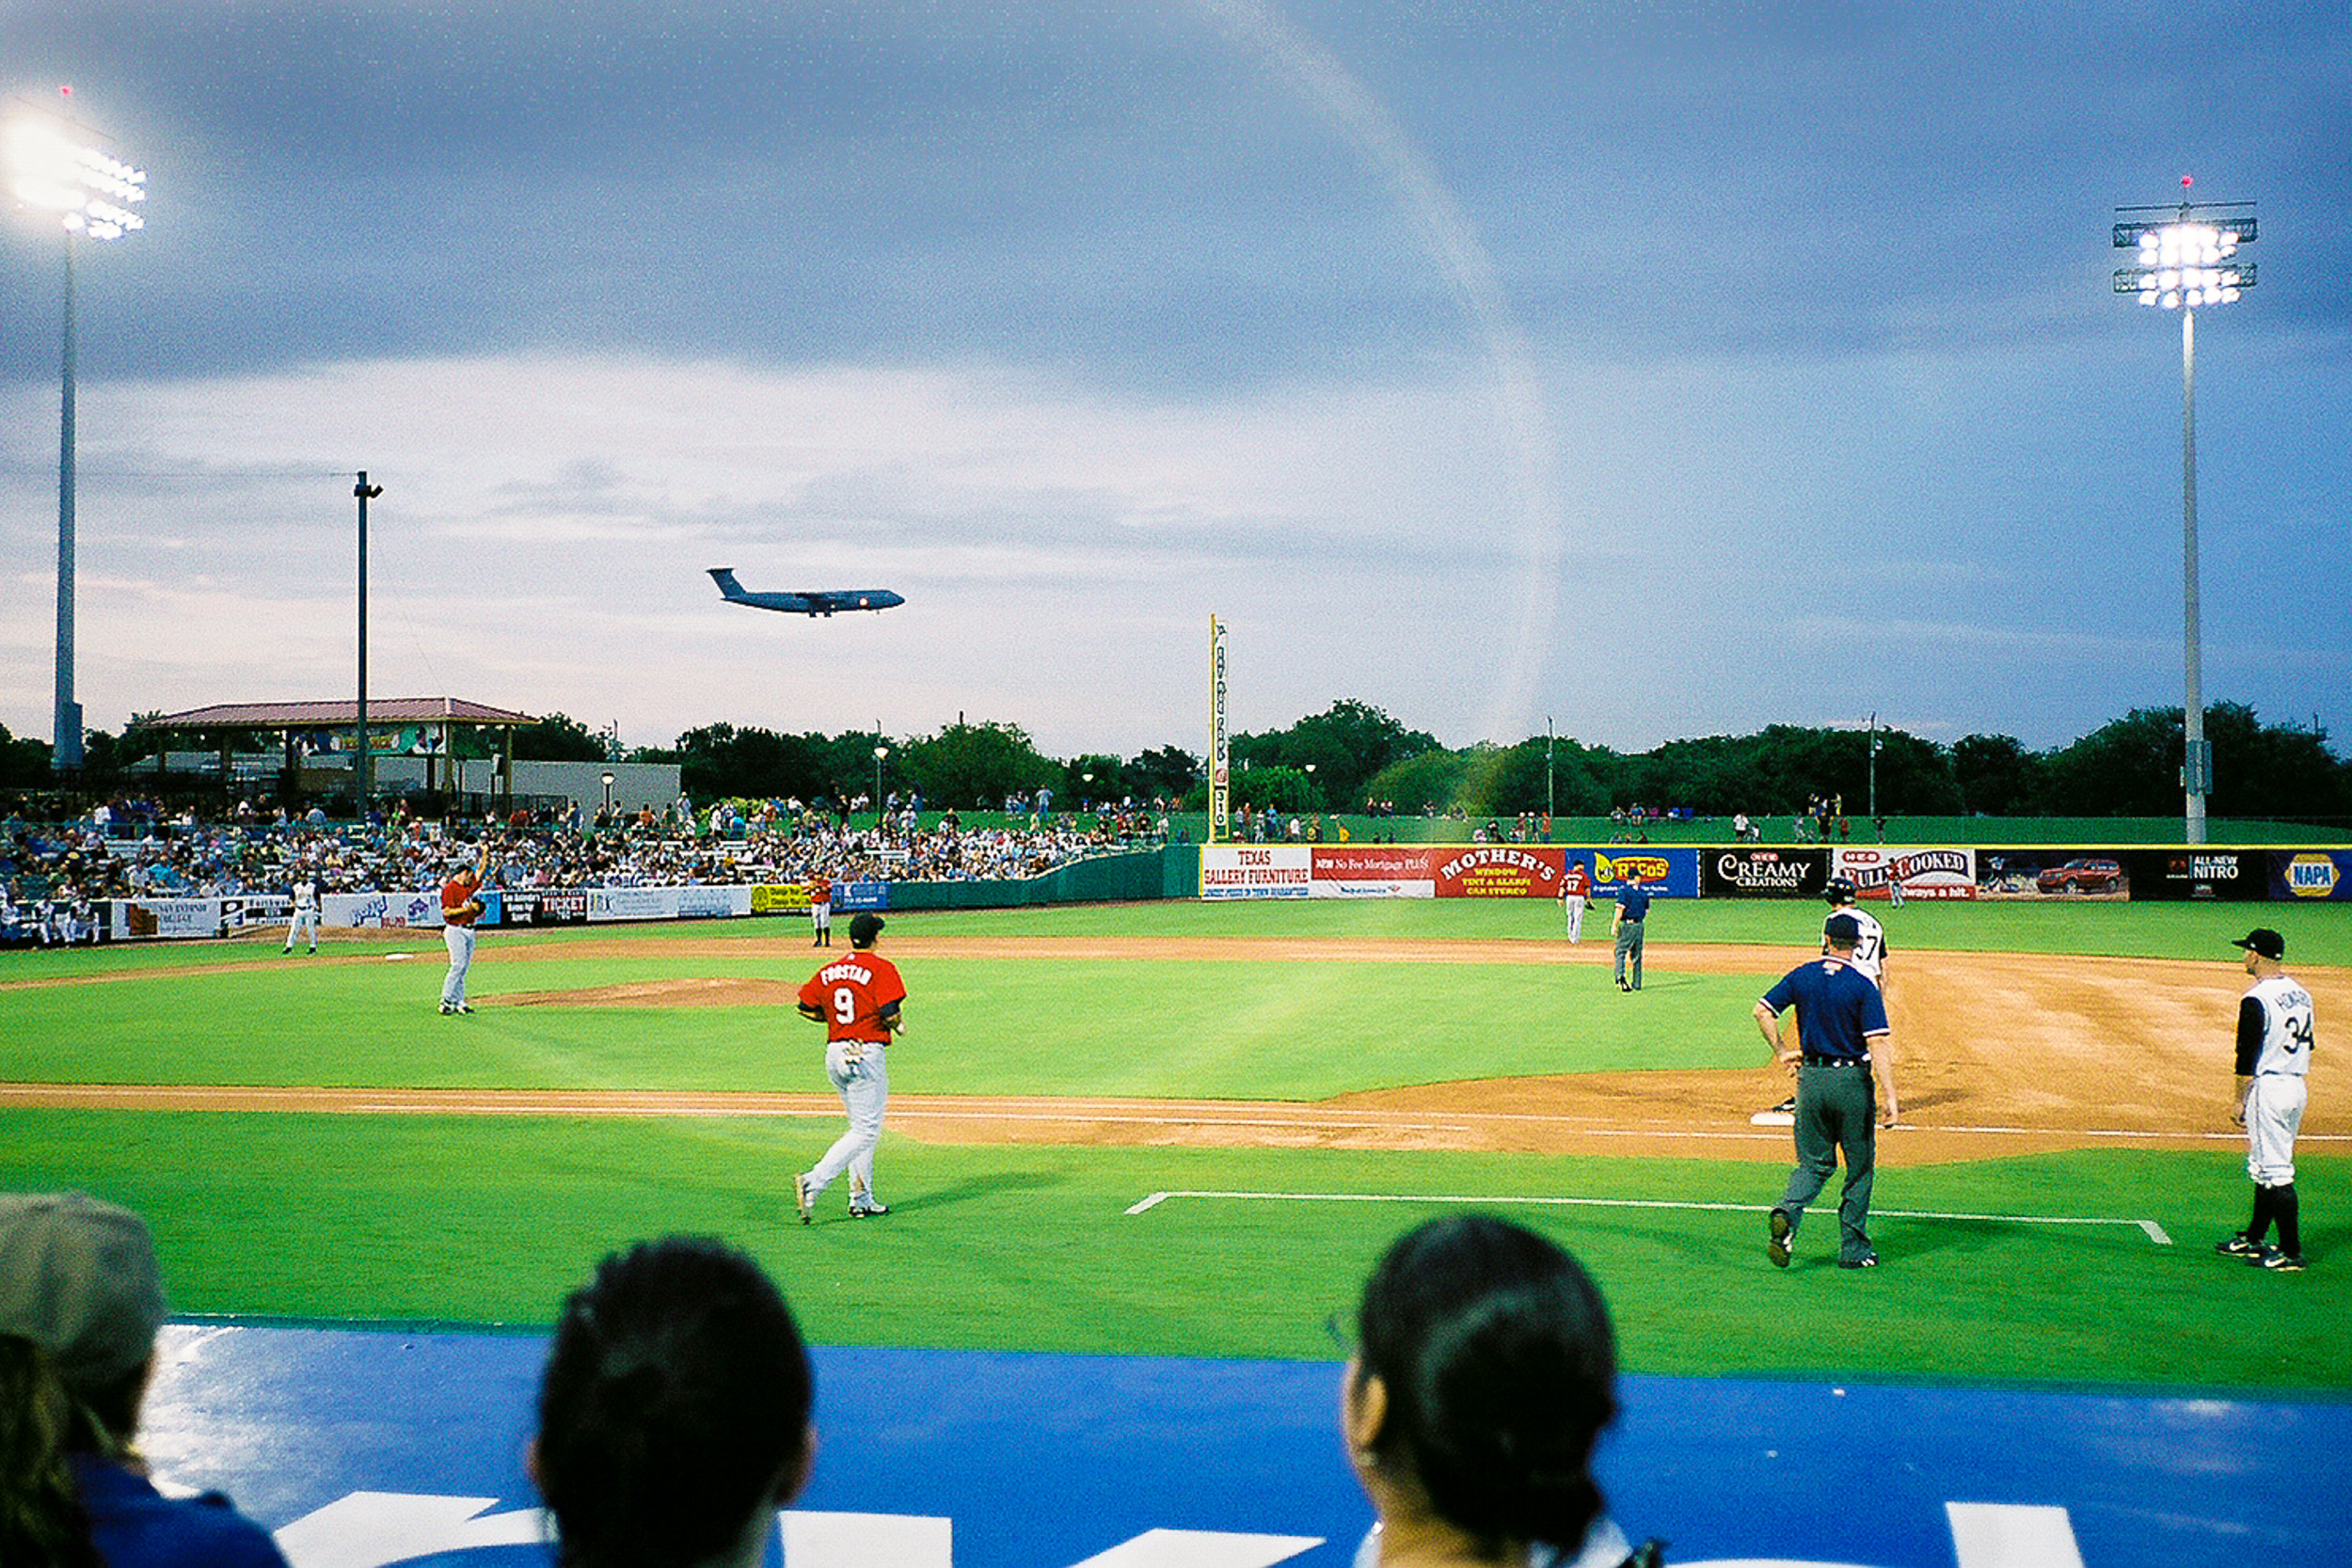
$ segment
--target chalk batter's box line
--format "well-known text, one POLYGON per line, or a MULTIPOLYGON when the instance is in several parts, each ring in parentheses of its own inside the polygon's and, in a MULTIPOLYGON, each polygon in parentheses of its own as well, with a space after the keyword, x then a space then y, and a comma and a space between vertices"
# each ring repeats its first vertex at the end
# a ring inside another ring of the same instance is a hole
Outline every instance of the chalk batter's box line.
MULTIPOLYGON (((1139 1215, 1175 1198, 1310 1202, 1439 1204, 1502 1206, 1549 1206, 1765 1213, 1771 1205, 1678 1200, 1646 1200, 1553 1196, 1362 1194, 1174 1190, 1151 1194, 1123 1212, 1128 1216, 1139 1215)), ((1873 1209, 1875 1216, 1952 1221, 1991 1222, 2058 1226, 2124 1227, 2139 1228, 2154 1245, 2169 1246, 2174 1243, 2159 1223, 2147 1219, 1999 1214, 1873 1209)))

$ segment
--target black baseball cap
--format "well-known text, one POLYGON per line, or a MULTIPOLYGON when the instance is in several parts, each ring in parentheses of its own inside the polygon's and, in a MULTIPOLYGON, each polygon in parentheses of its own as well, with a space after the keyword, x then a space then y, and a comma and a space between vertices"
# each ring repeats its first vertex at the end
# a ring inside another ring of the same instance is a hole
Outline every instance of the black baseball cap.
POLYGON ((1823 929, 1825 938, 1833 943, 1855 944, 1859 942, 1861 930, 1858 921, 1851 914, 1836 914, 1826 919, 1823 929))
POLYGON ((863 912, 854 916, 850 925, 850 936, 854 946, 868 946, 883 929, 885 923, 882 916, 869 912, 863 912))
POLYGON ((2266 927, 2256 927, 2242 939, 2234 939, 2232 944, 2249 950, 2274 961, 2283 960, 2285 941, 2280 932, 2266 927))
POLYGON ((1857 887, 1851 879, 1841 876, 1831 879, 1824 886, 1824 895, 1825 901, 1833 906, 1854 902, 1857 895, 1857 887))

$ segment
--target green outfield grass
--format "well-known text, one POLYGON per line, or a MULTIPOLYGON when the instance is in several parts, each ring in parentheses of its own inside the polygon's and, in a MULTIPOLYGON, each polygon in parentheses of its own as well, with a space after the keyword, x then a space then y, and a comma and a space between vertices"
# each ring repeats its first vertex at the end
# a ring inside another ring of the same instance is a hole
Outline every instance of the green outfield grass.
POLYGON ((2243 1164, 2227 1155, 2076 1154, 1882 1173, 1880 1209, 2156 1221, 2177 1243, 2161 1247, 2131 1225, 2058 1227, 1991 1220, 1880 1218, 1875 1234, 1888 1265, 1864 1275, 1834 1268, 1830 1227, 1808 1227, 1789 1272, 1765 1263, 1760 1209, 1779 1193, 1778 1164, 1343 1152, 932 1148, 888 1137, 879 1168, 897 1211, 886 1222, 851 1223, 831 1203, 811 1228, 793 1221, 787 1179, 832 1136, 823 1121, 282 1117, 0 1112, 0 1173, 10 1186, 82 1185, 150 1214, 161 1240, 175 1308, 183 1313, 544 1324, 596 1255, 637 1237, 675 1228, 726 1235, 772 1266, 818 1342, 1306 1358, 1336 1354, 1325 1329, 1389 1236, 1450 1204, 1173 1199, 1135 1217, 1125 1211, 1155 1191, 1198 1190, 1474 1197, 1556 1237, 1586 1259, 1613 1301, 1632 1370, 1705 1374, 1848 1374, 2216 1386, 2352 1387, 2352 1343, 2341 1331, 2352 1295, 2352 1187, 2344 1160, 2318 1160, 2305 1180, 2311 1275, 2275 1277, 2212 1256, 2208 1243, 2242 1219, 2243 1164), (1749 1206, 1737 1211, 1543 1206, 1526 1198, 1560 1196, 1749 1206))
MULTIPOLYGON (((1178 1189, 1477 1196, 1563 1239, 1591 1263, 1614 1303, 1636 1370, 2352 1389, 2352 1158, 2311 1152, 2300 1162, 2309 1275, 2274 1277, 2213 1258, 2210 1242, 2242 1221, 2248 1187, 2238 1156, 2112 1151, 1881 1171, 1878 1209, 2155 1221, 2177 1244, 2159 1247, 2136 1227, 1883 1217, 1874 1228, 1887 1266, 1860 1275, 1828 1266, 1829 1213, 1817 1215, 1801 1266, 1781 1274, 1763 1262, 1760 1207, 1778 1194, 1782 1164, 1283 1150, 930 1147, 886 1136, 881 1187, 898 1211, 883 1223, 792 1224, 787 1184, 836 1131, 830 1119, 357 1117, 14 1110, 0 1113, 0 1185, 89 1188, 154 1218, 179 1310, 290 1317, 541 1324, 603 1249, 659 1230, 707 1230, 737 1240, 776 1267, 819 1342, 1288 1356, 1333 1354, 1323 1329, 1381 1245, 1431 1205, 1176 1199, 1129 1218, 1145 1195, 1178 1189), (1750 1208, 1544 1207, 1519 1200, 1562 1196, 1750 1208)), ((1621 998, 1597 965, 1135 959, 1015 962, 920 956, 925 935, 1558 940, 1555 906, 1471 902, 1167 905, 907 914, 890 925, 911 984, 913 1029, 891 1065, 899 1090, 1306 1098, 1390 1083, 1653 1066, 1758 1066, 1749 1009, 1756 976, 1677 974, 1677 941, 1734 942, 1808 951, 1819 904, 1667 902, 1653 913, 1649 990, 1621 998)), ((113 974, 107 983, 0 990, 0 1079, 822 1090, 814 1031, 784 1008, 487 1007, 469 1020, 435 1015, 440 945, 421 933, 405 961, 354 942, 355 961, 278 958, 275 941, 12 957, 0 980, 113 974)), ((2279 926, 2302 962, 2352 962, 2352 919, 2341 906, 1913 906, 1886 914, 1896 950, 1982 948, 2191 958, 2234 982, 2233 937, 2256 922, 2279 926)), ((797 923, 486 935, 474 979, 484 997, 687 976, 803 977, 813 959, 797 923)))

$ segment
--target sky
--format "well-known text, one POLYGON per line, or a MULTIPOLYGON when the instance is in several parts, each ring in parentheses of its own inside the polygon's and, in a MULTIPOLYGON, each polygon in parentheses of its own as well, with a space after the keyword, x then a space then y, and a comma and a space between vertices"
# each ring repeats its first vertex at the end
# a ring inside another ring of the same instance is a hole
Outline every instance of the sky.
MULTIPOLYGON (((91 727, 216 702, 342 699, 355 689, 356 470, 369 472, 370 690, 565 714, 644 747, 709 722, 915 737, 959 721, 1017 723, 1050 755, 1208 748, 1208 622, 1227 625, 1232 727, 1269 730, 1354 697, 1454 746, 1553 733, 1623 750, 1771 724, 1888 724, 1937 741, 2004 733, 2042 750, 2184 694, 2182 318, 2111 293, 2117 207, 2254 199, 2259 286, 2196 318, 2196 429, 2204 694, 2351 734, 2352 6, 1733 3, 1729 0, 0 0, 0 94, 72 112, 149 177, 143 232, 77 248, 77 694, 91 727), (904 608, 813 621, 726 606, 703 571, 725 564, 751 589, 891 587, 904 608)), ((0 724, 47 738, 53 700, 62 273, 53 219, 0 214, 0 724)))

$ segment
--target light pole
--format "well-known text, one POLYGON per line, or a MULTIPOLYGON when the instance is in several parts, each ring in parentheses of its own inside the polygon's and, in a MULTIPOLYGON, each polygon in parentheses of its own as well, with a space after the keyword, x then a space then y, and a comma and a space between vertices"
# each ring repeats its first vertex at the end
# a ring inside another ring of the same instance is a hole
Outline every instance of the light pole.
POLYGON ((1876 777, 1876 765, 1882 743, 1876 733, 1876 715, 1874 711, 1870 717, 1868 735, 1868 798, 1869 815, 1875 824, 1878 814, 1876 777))
POLYGON ((1314 810, 1314 801, 1318 799, 1313 788, 1313 777, 1318 765, 1311 761, 1302 765, 1309 786, 1309 810, 1314 810))
MULTIPOLYGON (((63 288, 55 695, 52 768, 58 773, 78 772, 83 763, 84 742, 81 709, 74 693, 75 612, 75 406, 76 346, 73 251, 76 237, 109 241, 143 228, 145 222, 129 206, 145 200, 145 173, 114 158, 95 143, 101 139, 63 113, 23 103, 11 117, 7 133, 7 162, 12 197, 25 207, 57 215, 61 229, 63 288)), ((71 87, 60 89, 62 99, 71 100, 71 87)))
POLYGON ((364 823, 373 788, 373 758, 368 728, 368 501, 382 495, 382 486, 369 484, 366 470, 357 471, 354 494, 358 505, 357 555, 357 675, 355 781, 354 818, 364 823))
POLYGON ((2201 626, 2194 420, 2194 322, 2197 308, 2233 302, 2257 280, 2255 264, 2233 260, 2238 247, 2257 238, 2252 201, 2193 204, 2185 196, 2194 182, 2183 177, 2184 198, 2176 208, 2118 208, 2118 213, 2170 212, 2173 215, 2164 222, 2120 217, 2113 225, 2113 245, 2137 251, 2135 264, 2115 270, 2113 292, 2136 296, 2142 305, 2183 312, 2183 485, 2185 613, 2185 842, 2194 845, 2206 841, 2206 800, 2213 784, 2212 759, 2203 733, 2201 668, 2201 626))
POLYGON ((615 775, 608 770, 600 774, 604 797, 603 803, 605 815, 609 822, 612 814, 612 787, 615 782, 615 775))
POLYGON ((883 822, 882 788, 882 764, 889 752, 887 745, 878 745, 872 750, 876 767, 876 780, 874 801, 878 818, 878 827, 883 822))

